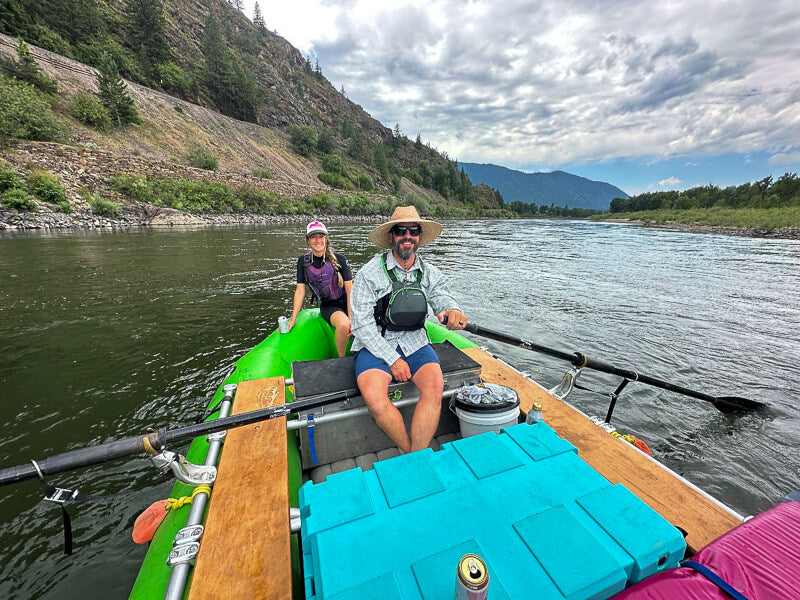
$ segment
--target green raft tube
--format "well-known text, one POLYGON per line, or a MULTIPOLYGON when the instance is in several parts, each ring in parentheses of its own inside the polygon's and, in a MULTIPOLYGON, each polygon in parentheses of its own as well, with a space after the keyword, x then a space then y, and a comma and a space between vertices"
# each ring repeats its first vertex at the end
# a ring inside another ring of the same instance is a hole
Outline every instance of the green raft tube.
MULTIPOLYGON (((208 412, 217 407, 224 397, 224 386, 250 380, 278 376, 291 377, 291 364, 295 361, 323 360, 335 357, 336 353, 332 328, 320 317, 318 309, 307 309, 300 313, 293 329, 287 334, 275 332, 237 361, 233 370, 216 392, 208 406, 208 412)), ((130 595, 130 600, 151 600, 165 597, 172 571, 167 562, 176 532, 186 526, 191 506, 187 505, 170 511, 155 533, 130 595)), ((301 462, 297 430, 288 431, 288 459, 290 506, 298 507, 298 491, 302 483, 301 462)), ((429 321, 425 324, 432 343, 449 341, 459 348, 476 347, 474 343, 436 323, 429 321)), ((292 587, 296 598, 303 598, 303 582, 298 548, 297 535, 292 535, 292 587)), ((204 464, 210 444, 204 435, 193 440, 186 454, 187 461, 196 464, 204 464)), ((178 481, 172 489, 171 498, 190 497, 194 488, 178 481)), ((286 402, 293 401, 291 389, 286 388, 286 402)), ((217 419, 219 413, 212 413, 207 420, 217 419)), ((184 593, 185 598, 189 588, 187 584, 184 593)))

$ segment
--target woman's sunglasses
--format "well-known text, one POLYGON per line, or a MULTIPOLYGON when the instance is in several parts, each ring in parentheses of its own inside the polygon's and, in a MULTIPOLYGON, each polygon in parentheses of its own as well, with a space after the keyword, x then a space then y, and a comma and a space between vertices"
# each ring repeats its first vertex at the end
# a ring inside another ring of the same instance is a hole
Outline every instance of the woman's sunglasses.
POLYGON ((421 234, 422 230, 421 226, 417 225, 411 226, 407 226, 395 225, 392 229, 392 233, 397 236, 400 237, 404 236, 407 231, 412 237, 416 237, 421 234))

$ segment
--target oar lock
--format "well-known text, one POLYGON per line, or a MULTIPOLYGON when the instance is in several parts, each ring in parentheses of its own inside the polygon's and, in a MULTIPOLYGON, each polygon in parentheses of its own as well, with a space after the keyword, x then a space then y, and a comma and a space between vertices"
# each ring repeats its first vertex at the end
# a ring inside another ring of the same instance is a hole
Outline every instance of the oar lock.
POLYGON ((167 450, 163 450, 158 454, 151 457, 152 463, 165 474, 170 469, 176 478, 183 483, 192 486, 207 485, 211 484, 215 481, 217 474, 217 470, 215 466, 211 465, 203 465, 199 466, 190 462, 182 455, 167 450))

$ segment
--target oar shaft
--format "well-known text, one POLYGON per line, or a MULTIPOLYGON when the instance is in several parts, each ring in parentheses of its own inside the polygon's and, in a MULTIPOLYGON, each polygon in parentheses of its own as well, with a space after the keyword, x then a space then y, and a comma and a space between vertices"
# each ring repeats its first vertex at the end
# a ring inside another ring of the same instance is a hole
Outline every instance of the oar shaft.
MULTIPOLYGON (((148 438, 150 444, 156 451, 168 445, 224 430, 231 429, 345 400, 358 393, 351 390, 324 397, 284 404, 252 411, 198 424, 136 436, 70 451, 46 458, 36 462, 42 475, 51 475, 101 463, 125 456, 147 452, 142 438, 148 438)), ((0 470, 0 486, 39 477, 39 473, 32 463, 28 463, 0 470)))

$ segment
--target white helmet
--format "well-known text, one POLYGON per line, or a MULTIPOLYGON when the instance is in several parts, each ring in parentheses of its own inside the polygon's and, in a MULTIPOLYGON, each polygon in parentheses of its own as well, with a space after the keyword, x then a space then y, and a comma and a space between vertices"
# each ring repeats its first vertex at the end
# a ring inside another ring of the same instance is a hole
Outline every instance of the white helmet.
POLYGON ((321 233, 327 236, 328 232, 326 226, 322 223, 318 221, 314 221, 307 224, 306 235, 307 239, 311 235, 317 233, 321 233))

